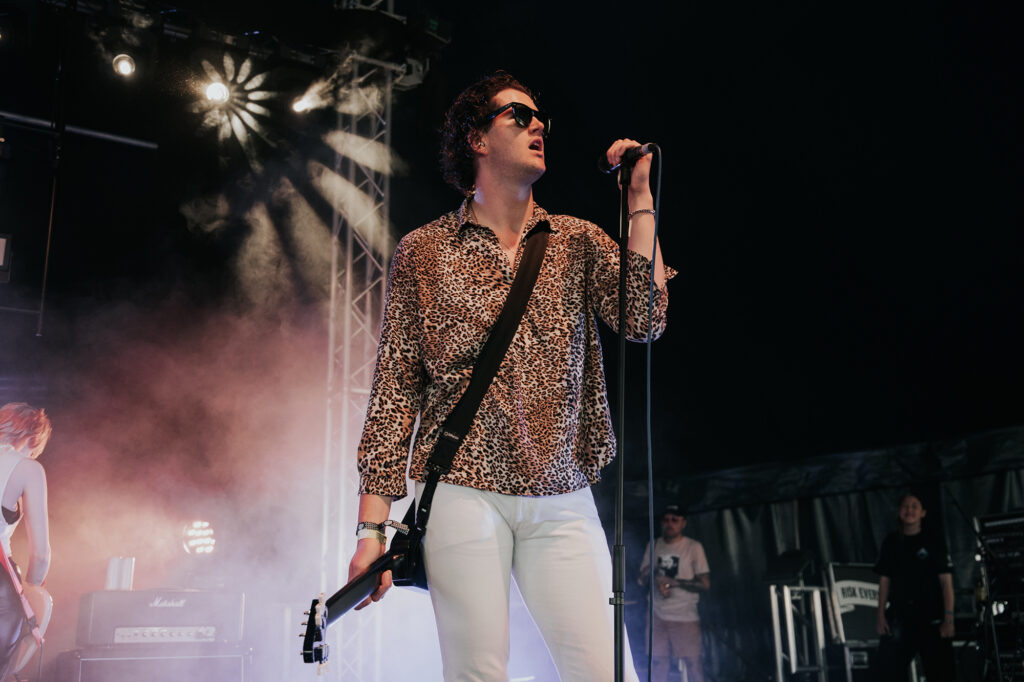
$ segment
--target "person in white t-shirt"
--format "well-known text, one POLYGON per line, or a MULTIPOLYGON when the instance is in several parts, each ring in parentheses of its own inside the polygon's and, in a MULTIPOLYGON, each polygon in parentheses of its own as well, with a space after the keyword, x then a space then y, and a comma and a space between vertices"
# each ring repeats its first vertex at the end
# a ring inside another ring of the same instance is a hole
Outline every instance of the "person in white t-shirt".
MULTIPOLYGON (((672 657, 681 658, 686 666, 688 682, 703 682, 702 647, 701 632, 697 607, 701 593, 710 590, 709 568, 702 543, 682 535, 686 525, 686 516, 680 504, 670 504, 664 508, 661 518, 662 534, 655 542, 654 553, 655 594, 653 603, 654 623, 652 653, 653 665, 652 682, 665 682, 667 678, 672 657)), ((651 553, 649 543, 643 556, 638 583, 644 586, 648 584, 651 553)))

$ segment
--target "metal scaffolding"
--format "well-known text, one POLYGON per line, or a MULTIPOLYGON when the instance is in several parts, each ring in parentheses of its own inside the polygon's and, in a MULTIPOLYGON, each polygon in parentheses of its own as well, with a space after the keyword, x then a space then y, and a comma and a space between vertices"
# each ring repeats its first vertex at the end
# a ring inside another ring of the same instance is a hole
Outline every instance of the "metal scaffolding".
MULTIPOLYGON (((368 207, 346 210, 335 203, 332 230, 332 255, 328 341, 326 432, 323 471, 321 590, 329 594, 346 582, 348 559, 354 550, 358 484, 356 449, 372 380, 384 298, 390 248, 380 249, 380 242, 372 239, 372 226, 389 226, 389 173, 364 165, 355 159, 366 158, 357 147, 337 156, 334 171, 369 200, 368 207)), ((390 128, 393 77, 403 72, 403 67, 355 56, 351 83, 377 86, 351 88, 353 98, 363 98, 352 114, 339 114, 339 130, 363 141, 366 147, 390 149, 390 128)), ((329 678, 349 680, 380 680, 380 655, 383 630, 379 610, 370 609, 358 619, 341 619, 332 627, 329 678)))

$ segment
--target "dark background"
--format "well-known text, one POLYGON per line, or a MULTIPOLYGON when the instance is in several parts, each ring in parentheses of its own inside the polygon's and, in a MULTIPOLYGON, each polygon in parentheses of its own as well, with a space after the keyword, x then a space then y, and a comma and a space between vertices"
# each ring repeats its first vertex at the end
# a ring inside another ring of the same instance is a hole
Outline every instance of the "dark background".
MULTIPOLYGON (((504 67, 530 85, 557 122, 549 150, 549 171, 536 188, 537 199, 550 210, 579 214, 615 230, 615 185, 592 170, 597 153, 618 136, 657 141, 664 151, 662 238, 666 260, 681 272, 673 283, 670 329, 655 349, 655 457, 668 475, 954 436, 1019 423, 1022 410, 1020 209, 1016 194, 1020 176, 1018 16, 1004 5, 815 6, 809 3, 688 5, 675 3, 535 6, 503 4, 480 11, 476 5, 413 3, 406 12, 431 12, 450 23, 451 45, 436 50, 425 84, 395 96, 393 146, 409 169, 392 183, 392 223, 399 236, 459 202, 435 172, 436 126, 453 93, 484 73, 504 67)), ((94 305, 148 292, 156 299, 184 290, 197 308, 219 307, 233 286, 221 266, 235 246, 230 230, 214 239, 187 231, 177 205, 189 195, 219 187, 259 193, 260 183, 239 166, 214 166, 178 83, 185 48, 155 36, 157 63, 128 84, 117 81, 77 24, 70 27, 62 81, 67 122, 159 142, 157 153, 71 137, 65 147, 49 284, 52 329, 94 305)), ((8 129, 13 158, 3 160, 4 216, 23 230, 12 289, 34 295, 39 273, 34 267, 48 211, 48 143, 37 136, 16 136, 8 129)), ((53 111, 54 9, 35 5, 35 35, 29 51, 7 50, 3 109, 47 118, 53 111)), ((236 32, 275 27, 288 40, 325 41, 347 23, 321 3, 290 3, 287 15, 224 2, 190 10, 209 25, 236 32), (308 28, 331 16, 335 30, 308 28)), ((73 334, 45 343, 76 345, 73 334)), ((628 372, 639 381, 639 359, 628 372)))
MULTIPOLYGON (((333 163, 320 135, 338 123, 333 111, 297 116, 289 102, 334 67, 324 51, 349 46, 386 61, 429 57, 431 67, 419 88, 395 92, 391 145, 405 165, 391 180, 390 219, 396 238, 458 205, 461 197, 443 184, 436 167, 438 124, 453 95, 480 76, 502 67, 530 86, 556 122, 535 198, 549 211, 579 214, 614 232, 618 199, 614 182, 595 171, 596 158, 616 137, 658 142, 663 150, 661 237, 665 261, 680 272, 670 285, 669 331, 653 346, 653 434, 656 490, 706 510, 736 507, 723 516, 697 517, 720 585, 754 600, 763 566, 739 566, 736 542, 771 553, 793 547, 793 541, 763 525, 769 502, 942 478, 955 458, 961 477, 992 451, 1020 453, 1019 437, 973 449, 935 445, 1021 424, 1024 407, 1020 139, 1021 21, 1011 3, 507 3, 397 2, 409 25, 311 0, 285 3, 187 2, 147 6, 154 25, 139 30, 139 72, 128 82, 112 75, 108 57, 131 13, 117 2, 74 13, 42 2, 0 2, 0 110, 154 142, 157 151, 68 134, 61 150, 42 335, 36 316, 0 309, 0 396, 46 406, 56 426, 47 457, 55 554, 50 590, 68 599, 102 585, 106 556, 138 556, 137 585, 189 584, 176 541, 180 521, 198 513, 222 522, 221 548, 244 572, 246 593, 271 592, 282 605, 303 602, 316 580, 316 559, 293 559, 319 544, 319 495, 327 351, 325 270, 304 240, 322 246, 331 206, 311 188, 306 162, 333 163), (197 112, 202 58, 244 57, 250 46, 256 71, 268 73, 267 136, 247 156, 233 138, 220 144, 197 112), (321 223, 290 226, 274 196, 288 180, 321 223), (189 218, 184 207, 216 197, 228 208, 208 219, 189 218), (448 46, 422 34, 423 16, 438 20, 448 46), (250 217, 261 202, 270 205, 270 237, 250 217), (163 20, 189 27, 190 38, 173 38, 160 30, 163 20), (318 56, 311 65, 283 57, 281 46, 318 56), (842 454, 872 450, 884 465, 859 468, 865 457, 842 454), (743 532, 717 530, 732 514, 743 532), (744 488, 742 468, 760 479, 744 488)), ((12 282, 0 285, 0 307, 26 309, 39 307, 55 153, 53 136, 0 119, 0 233, 13 234, 12 282)), ((627 428, 631 570, 643 545, 643 348, 629 350, 627 428)), ((888 492, 856 498, 873 532, 855 542, 819 537, 824 559, 870 562, 886 527, 888 492)), ((729 630, 731 646, 745 646, 766 629, 734 598, 706 620, 729 630)), ((965 488, 976 513, 1001 511, 1020 502, 1012 476, 1003 493, 987 500, 965 488)), ((605 333, 606 370, 616 392, 614 338, 605 333)), ((822 516, 813 505, 801 512, 807 536, 822 516)), ((607 519, 611 494, 606 483, 596 491, 607 519)), ((835 531, 846 524, 841 503, 827 525, 835 531)), ((71 633, 56 633, 54 651, 70 647, 71 633)), ((757 641, 757 663, 765 662, 767 641, 757 641)))

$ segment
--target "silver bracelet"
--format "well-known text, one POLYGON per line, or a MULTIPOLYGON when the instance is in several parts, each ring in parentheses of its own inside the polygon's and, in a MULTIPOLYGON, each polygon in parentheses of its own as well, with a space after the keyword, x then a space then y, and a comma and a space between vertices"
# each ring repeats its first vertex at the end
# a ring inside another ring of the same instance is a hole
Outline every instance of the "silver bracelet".
POLYGON ((638 214, 649 214, 655 216, 657 212, 653 209, 639 209, 628 212, 628 220, 632 220, 633 217, 638 214))

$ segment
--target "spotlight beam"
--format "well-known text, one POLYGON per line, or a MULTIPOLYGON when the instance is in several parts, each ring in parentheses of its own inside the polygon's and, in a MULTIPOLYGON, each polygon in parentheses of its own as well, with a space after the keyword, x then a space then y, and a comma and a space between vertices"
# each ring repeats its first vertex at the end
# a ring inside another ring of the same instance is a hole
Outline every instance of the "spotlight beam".
POLYGON ((361 165, 386 175, 392 175, 405 169, 405 165, 389 146, 379 141, 369 139, 346 131, 336 130, 326 134, 323 141, 337 153, 351 159, 361 165))
POLYGON ((395 243, 388 226, 380 213, 379 206, 361 189, 319 162, 311 161, 308 165, 309 176, 314 187, 345 220, 360 237, 370 251, 388 258, 394 249, 395 243))

